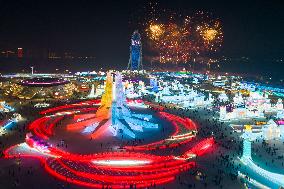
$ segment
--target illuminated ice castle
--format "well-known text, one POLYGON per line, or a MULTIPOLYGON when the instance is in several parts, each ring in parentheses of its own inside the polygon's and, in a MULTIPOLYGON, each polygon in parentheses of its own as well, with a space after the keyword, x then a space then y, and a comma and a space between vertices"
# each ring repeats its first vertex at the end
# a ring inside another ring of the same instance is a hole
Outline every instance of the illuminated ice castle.
POLYGON ((152 119, 152 115, 144 114, 138 114, 132 113, 127 104, 124 89, 122 82, 122 75, 117 71, 115 78, 115 82, 113 82, 113 78, 110 72, 109 74, 108 72, 105 87, 105 91, 101 99, 101 104, 95 115, 95 118, 90 121, 84 123, 84 121, 71 124, 70 123, 70 127, 75 127, 79 125, 87 125, 83 131, 85 133, 91 133, 92 137, 95 138, 101 135, 107 131, 111 131, 114 136, 122 135, 126 135, 132 138, 136 138, 136 132, 143 132, 143 129, 148 128, 158 128, 158 124, 152 123, 150 120, 152 119))

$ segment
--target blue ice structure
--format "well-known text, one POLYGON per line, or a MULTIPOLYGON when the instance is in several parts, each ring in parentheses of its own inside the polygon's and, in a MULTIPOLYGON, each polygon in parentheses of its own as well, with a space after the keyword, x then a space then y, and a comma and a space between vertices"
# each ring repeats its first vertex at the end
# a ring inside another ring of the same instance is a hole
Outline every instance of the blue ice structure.
POLYGON ((122 82, 122 75, 118 72, 117 71, 115 78, 115 85, 113 85, 114 89, 113 99, 111 113, 112 115, 111 120, 111 124, 110 129, 114 136, 116 136, 119 134, 126 135, 132 138, 136 138, 136 132, 142 132, 144 128, 150 129, 154 129, 158 128, 158 124, 152 123, 150 120, 152 119, 152 115, 146 114, 138 114, 132 113, 128 106, 127 106, 125 94, 124 89, 122 82))
MULTIPOLYGON (((253 132, 249 131, 247 131, 242 135, 243 141, 243 154, 240 160, 244 165, 244 172, 248 173, 250 175, 248 176, 253 176, 260 181, 258 182, 269 186, 270 187, 275 188, 284 187, 284 175, 277 173, 271 172, 261 167, 254 162, 251 155, 251 144, 253 139, 254 141, 255 137, 255 136, 251 134, 253 132)), ((239 171, 238 174, 241 175, 241 171, 239 171)))
POLYGON ((138 70, 142 69, 142 48, 141 37, 138 31, 136 29, 132 35, 131 40, 130 51, 130 55, 129 59, 128 68, 129 69, 133 71, 134 70, 138 70))

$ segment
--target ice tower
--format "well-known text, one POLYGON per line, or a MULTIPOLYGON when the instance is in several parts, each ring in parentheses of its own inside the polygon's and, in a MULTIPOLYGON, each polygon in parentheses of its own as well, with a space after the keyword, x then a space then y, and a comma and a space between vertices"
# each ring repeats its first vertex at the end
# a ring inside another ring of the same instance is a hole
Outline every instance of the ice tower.
POLYGON ((113 85, 113 78, 110 72, 109 74, 108 72, 105 87, 105 91, 103 95, 101 100, 101 104, 96 113, 95 116, 81 121, 81 120, 71 124, 67 127, 74 128, 79 126, 84 128, 84 133, 91 133, 93 138, 100 136, 107 131, 109 131, 115 136, 122 135, 130 137, 135 138, 137 132, 143 132, 144 128, 158 128, 158 124, 152 123, 150 120, 152 119, 152 115, 144 114, 138 114, 132 113, 127 104, 123 85, 122 81, 122 77, 121 73, 117 72, 115 77, 115 81, 113 85))
POLYGON ((246 125, 245 129, 245 133, 242 135, 243 141, 243 153, 241 158, 244 160, 249 159, 251 159, 251 140, 253 139, 252 134, 252 127, 250 125, 246 125))
POLYGON ((136 29, 133 34, 131 38, 130 53, 129 61, 128 65, 128 69, 132 70, 138 70, 142 69, 142 50, 141 37, 138 31, 136 29))

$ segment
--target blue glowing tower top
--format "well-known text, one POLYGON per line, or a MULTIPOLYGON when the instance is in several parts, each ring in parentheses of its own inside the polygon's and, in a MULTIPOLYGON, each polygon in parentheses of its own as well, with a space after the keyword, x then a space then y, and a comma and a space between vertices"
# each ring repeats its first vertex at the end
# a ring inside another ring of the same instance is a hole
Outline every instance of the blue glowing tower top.
POLYGON ((131 38, 130 52, 130 56, 128 65, 128 69, 133 70, 138 70, 142 69, 142 48, 141 37, 138 31, 136 29, 133 34, 131 38))

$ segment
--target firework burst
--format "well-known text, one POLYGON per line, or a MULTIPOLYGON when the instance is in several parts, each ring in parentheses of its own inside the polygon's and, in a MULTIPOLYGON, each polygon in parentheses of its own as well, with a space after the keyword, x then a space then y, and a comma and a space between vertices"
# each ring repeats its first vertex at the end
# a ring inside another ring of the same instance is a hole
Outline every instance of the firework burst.
MULTIPOLYGON (((152 18, 145 22, 144 26, 146 35, 148 40, 148 43, 154 51, 158 53, 160 63, 172 62, 170 63, 186 63, 195 56, 200 55, 206 53, 216 52, 221 47, 223 39, 223 34, 221 24, 218 20, 211 19, 209 14, 202 12, 198 12, 193 16, 187 16, 183 17, 180 15, 170 14, 167 20, 164 16, 156 16, 152 18)), ((156 11, 152 10, 151 13, 153 15, 157 15, 156 11)))
POLYGON ((151 42, 153 48, 159 52, 159 58, 160 62, 164 63, 169 62, 179 63, 180 62, 187 62, 190 58, 190 41, 187 39, 188 37, 189 32, 187 24, 188 24, 186 19, 182 24, 179 25, 174 22, 164 23, 166 24, 160 24, 153 22, 152 21, 146 29, 146 33, 151 42))
POLYGON ((196 31, 202 39, 203 44, 208 51, 215 51, 215 52, 221 47, 223 39, 223 34, 220 22, 218 21, 212 21, 208 23, 204 23, 196 27, 196 31))

